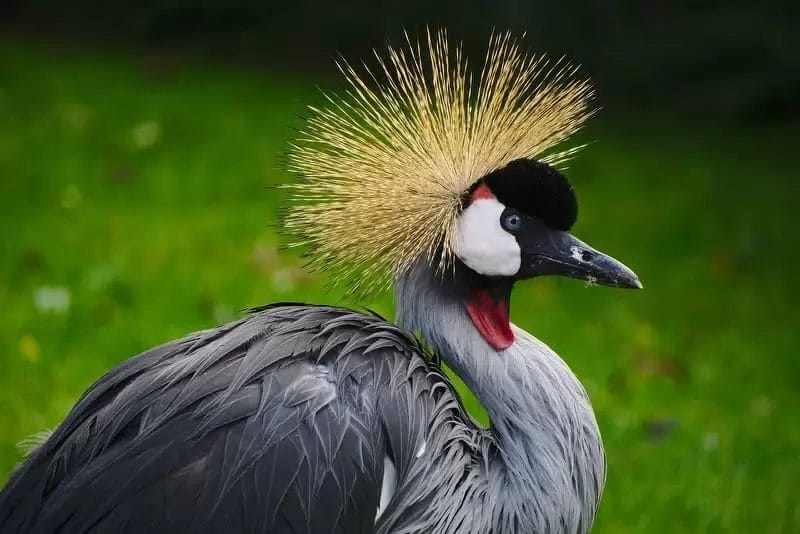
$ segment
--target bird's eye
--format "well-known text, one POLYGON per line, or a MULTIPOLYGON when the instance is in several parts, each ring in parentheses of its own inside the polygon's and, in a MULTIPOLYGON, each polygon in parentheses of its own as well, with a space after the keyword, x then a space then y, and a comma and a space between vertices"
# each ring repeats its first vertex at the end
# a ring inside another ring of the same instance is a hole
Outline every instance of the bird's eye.
POLYGON ((507 209, 503 214, 501 218, 501 224, 503 228, 507 231, 512 233, 519 231, 522 225, 522 217, 516 211, 507 209))

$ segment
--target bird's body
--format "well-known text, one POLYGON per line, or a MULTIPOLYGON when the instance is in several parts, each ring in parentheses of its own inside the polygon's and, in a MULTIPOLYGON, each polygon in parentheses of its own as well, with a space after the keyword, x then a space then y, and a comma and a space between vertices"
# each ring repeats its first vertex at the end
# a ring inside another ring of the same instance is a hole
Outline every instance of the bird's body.
MULTIPOLYGON (((578 380, 552 351, 518 328, 516 343, 504 351, 509 366, 480 385, 485 401, 492 415, 500 414, 493 433, 476 426, 462 408, 448 380, 407 332, 375 316, 333 307, 286 304, 264 307, 238 322, 189 336, 139 355, 105 375, 89 390, 53 436, 14 475, 0 498, 2 532, 158 531, 354 533, 359 532, 582 532, 591 524, 605 473, 602 451, 593 413, 578 380), (522 381, 519 399, 505 396, 508 381, 522 381), (387 459, 397 481, 382 489, 387 459), (515 474, 512 459, 526 459, 531 468, 515 474), (392 493, 387 506, 379 511, 382 491, 392 493), (562 480, 549 478, 551 472, 573 473, 562 480), (572 393, 571 399, 555 394, 565 387, 572 393), (530 498, 544 489, 549 500, 530 498), (526 416, 537 423, 528 427, 526 416)), ((444 301, 434 278, 424 281, 424 271, 398 285, 399 312, 411 327, 449 322, 465 329, 457 338, 436 340, 441 351, 459 351, 463 359, 480 360, 485 346, 463 311, 444 301)), ((461 375, 474 383, 476 376, 461 375)))
POLYGON ((557 274, 618 287, 642 287, 631 270, 568 233, 577 216, 577 197, 565 177, 552 166, 573 155, 574 149, 538 156, 575 132, 588 116, 589 84, 568 79, 571 72, 523 55, 508 36, 493 39, 483 70, 474 88, 458 49, 451 61, 445 34, 428 35, 429 64, 423 64, 419 45, 405 54, 391 48, 389 61, 380 63, 387 84, 375 91, 345 66, 352 99, 315 112, 308 129, 293 150, 290 167, 304 180, 288 187, 294 194, 285 226, 309 247, 311 264, 328 269, 355 294, 364 294, 389 281, 395 285, 397 324, 347 309, 297 304, 267 305, 239 321, 155 348, 118 366, 93 384, 54 433, 22 463, 0 495, 0 532, 105 532, 436 533, 585 533, 591 528, 605 480, 605 460, 595 416, 583 387, 564 362, 544 344, 509 321, 511 289, 518 279, 557 274), (489 414, 491 428, 479 428, 464 410, 436 358, 445 361, 474 392, 489 414))

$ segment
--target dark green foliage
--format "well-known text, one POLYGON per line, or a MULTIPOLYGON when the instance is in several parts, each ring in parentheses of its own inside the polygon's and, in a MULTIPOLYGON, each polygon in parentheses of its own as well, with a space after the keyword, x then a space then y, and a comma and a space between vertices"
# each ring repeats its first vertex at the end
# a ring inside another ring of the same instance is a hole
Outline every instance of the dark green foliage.
POLYGON ((537 1, 504 0, 472 2, 411 0, 388 2, 322 2, 307 0, 286 2, 203 0, 152 0, 136 3, 92 0, 7 0, 0 8, 0 24, 10 29, 107 42, 202 48, 206 53, 246 59, 251 62, 295 66, 313 64, 328 70, 336 53, 349 58, 370 57, 370 49, 382 46, 384 39, 401 40, 403 28, 418 34, 428 25, 447 27, 471 49, 481 49, 493 29, 527 32, 531 46, 558 56, 565 54, 584 65, 598 82, 604 105, 640 103, 660 107, 665 104, 696 113, 745 119, 797 117, 800 86, 800 34, 797 30, 800 4, 788 0, 703 2, 593 0, 537 1))

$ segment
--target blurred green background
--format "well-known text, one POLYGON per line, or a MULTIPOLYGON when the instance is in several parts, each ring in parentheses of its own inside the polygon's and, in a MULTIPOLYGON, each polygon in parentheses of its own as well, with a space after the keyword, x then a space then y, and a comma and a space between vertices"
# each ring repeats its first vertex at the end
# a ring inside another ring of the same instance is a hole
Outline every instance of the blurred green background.
MULTIPOLYGON (((606 1, 459 3, 391 2, 324 5, 301 1, 276 7, 259 2, 169 1, 137 3, 10 0, 0 7, 0 422, 0 482, 22 457, 15 444, 25 437, 57 424, 87 386, 109 367, 155 344, 238 317, 243 308, 278 300, 357 304, 325 291, 323 278, 304 272, 296 256, 281 250, 275 228, 278 197, 268 185, 289 180, 279 162, 307 104, 321 101, 317 87, 337 88, 332 63, 337 54, 363 58, 387 36, 398 42, 404 27, 418 33, 426 24, 445 25, 471 49, 486 41, 492 27, 526 31, 531 47, 575 58, 596 79, 603 110, 581 137, 592 143, 567 171, 582 201, 576 235, 634 267, 647 288, 639 293, 590 288, 571 280, 539 279, 517 288, 511 318, 559 352, 584 382, 593 401, 608 453, 609 477, 595 532, 800 532, 800 409, 796 272, 800 259, 795 231, 798 222, 797 129, 800 62, 796 4, 731 2, 692 9, 663 1, 632 8, 627 3, 606 1)), ((391 298, 387 296, 369 305, 392 317, 391 298)))

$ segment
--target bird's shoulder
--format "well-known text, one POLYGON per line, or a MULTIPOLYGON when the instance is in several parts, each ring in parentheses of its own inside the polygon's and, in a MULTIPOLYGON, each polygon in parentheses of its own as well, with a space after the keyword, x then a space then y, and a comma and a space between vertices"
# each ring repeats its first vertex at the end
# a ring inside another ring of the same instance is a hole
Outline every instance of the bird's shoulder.
POLYGON ((26 460, 0 495, 0 506, 11 515, 0 518, 0 525, 65 525, 77 529, 96 523, 115 528, 168 524, 176 528, 191 528, 198 521, 229 521, 229 508, 246 508, 248 513, 238 518, 242 530, 333 532, 343 525, 349 533, 372 529, 386 448, 415 450, 409 439, 422 439, 436 393, 441 378, 415 339, 377 315, 342 308, 285 303, 253 309, 245 318, 219 328, 198 332, 142 353, 111 370, 90 387, 52 436, 26 460), (165 517, 163 499, 174 509, 165 517))
MULTIPOLYGON (((65 422, 66 427, 80 413, 96 413, 106 407, 110 413, 119 413, 131 402, 164 395, 168 391, 178 395, 216 394, 220 396, 230 396, 260 381, 275 381, 274 388, 269 388, 263 393, 290 396, 292 384, 298 385, 305 380, 335 382, 339 389, 351 383, 361 385, 366 373, 374 381, 388 380, 386 373, 408 376, 435 370, 437 366, 414 337, 378 315, 339 307, 293 303, 277 303, 250 309, 244 318, 217 328, 196 332, 144 352, 122 363, 102 376, 85 392, 65 422)), ((196 397, 183 402, 195 402, 196 397)))

